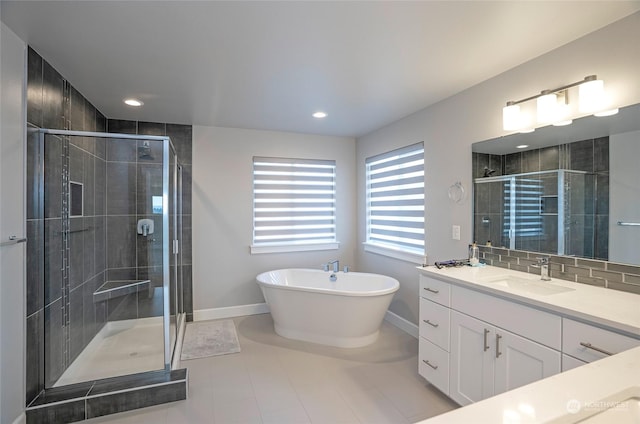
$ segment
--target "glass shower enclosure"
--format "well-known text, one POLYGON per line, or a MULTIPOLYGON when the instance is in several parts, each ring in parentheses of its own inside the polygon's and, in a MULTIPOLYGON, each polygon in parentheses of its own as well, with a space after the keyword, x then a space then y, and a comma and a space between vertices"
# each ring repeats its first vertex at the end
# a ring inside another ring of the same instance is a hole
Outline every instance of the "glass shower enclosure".
POLYGON ((45 388, 149 371, 171 368, 179 328, 185 324, 181 299, 180 258, 181 224, 180 216, 181 180, 179 161, 170 139, 166 137, 40 129, 37 133, 38 166, 34 180, 33 201, 40 211, 43 240, 39 264, 45 302, 43 371, 45 388))
POLYGON ((557 170, 478 178, 474 182, 474 239, 482 245, 491 240, 492 246, 562 255, 576 255, 582 257, 597 257, 596 247, 597 241, 595 206, 596 177, 593 173, 571 170, 557 170))

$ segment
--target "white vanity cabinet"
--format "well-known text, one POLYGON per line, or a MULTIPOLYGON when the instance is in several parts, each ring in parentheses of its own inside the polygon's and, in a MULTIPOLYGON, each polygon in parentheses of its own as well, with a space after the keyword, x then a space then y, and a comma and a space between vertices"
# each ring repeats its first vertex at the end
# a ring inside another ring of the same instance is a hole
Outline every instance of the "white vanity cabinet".
POLYGON ((420 313, 419 374, 461 405, 466 405, 561 372, 561 317, 514 302, 468 289, 420 274, 420 313))
MULTIPOLYGON (((557 312, 552 307, 545 309, 538 298, 536 306, 532 306, 527 296, 505 297, 483 289, 482 283, 473 283, 477 271, 461 269, 451 272, 468 276, 464 279, 451 277, 452 283, 439 278, 438 271, 423 270, 420 275, 419 373, 428 381, 461 405, 467 405, 576 367, 635 347, 640 345, 640 335, 622 334, 614 330, 600 327, 597 321, 590 323, 578 314, 572 315, 567 308, 557 312)), ((573 290, 587 301, 610 294, 606 292, 593 292, 595 288, 587 286, 573 290)), ((636 299, 618 294, 611 295, 624 305, 623 316, 636 310, 636 299)))
POLYGON ((450 363, 450 397, 463 406, 506 391, 525 385, 560 372, 560 352, 456 311, 452 311, 451 325, 452 329, 452 337, 450 363))
POLYGON ((561 361, 560 346, 560 318, 528 307, 458 287, 452 287, 450 370, 450 381, 449 396, 461 405, 466 405, 486 398, 533 382, 560 372, 561 361), (538 335, 536 321, 546 322, 553 337, 542 337, 550 341, 554 349, 535 341, 538 335), (512 326, 519 334, 503 329, 512 326), (480 315, 480 318, 468 315, 469 312, 480 315), (487 321, 486 316, 494 317, 492 321, 487 321), (469 305, 468 309, 459 305, 469 305), (531 321, 534 316, 538 320, 531 321))

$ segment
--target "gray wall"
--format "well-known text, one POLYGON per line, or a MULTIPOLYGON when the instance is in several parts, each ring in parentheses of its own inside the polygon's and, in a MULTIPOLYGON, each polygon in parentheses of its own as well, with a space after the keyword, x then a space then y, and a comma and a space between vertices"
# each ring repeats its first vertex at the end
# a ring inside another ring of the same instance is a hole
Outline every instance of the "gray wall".
MULTIPOLYGON (((24 211, 25 206, 24 173, 24 101, 24 71, 26 64, 26 45, 1 22, 0 27, 0 190, 0 242, 5 242, 10 235, 25 236, 24 211)), ((25 403, 24 360, 25 328, 24 321, 25 275, 25 244, 0 247, 0 422, 9 424, 24 421, 23 411, 25 403)))
MULTIPOLYGON (((426 248, 430 263, 439 260, 467 257, 467 244, 472 241, 472 203, 470 198, 472 183, 471 143, 504 135, 502 128, 502 108, 507 100, 525 98, 546 88, 559 86, 583 79, 586 75, 596 74, 603 79, 617 106, 625 106, 640 102, 640 81, 637 71, 640 67, 640 49, 636 46, 640 35, 640 12, 624 19, 477 85, 441 102, 378 130, 357 140, 358 198, 358 217, 363 217, 365 212, 364 177, 364 158, 405 145, 425 140, 425 226, 426 248), (447 189, 458 180, 462 182, 469 197, 460 204, 449 201, 447 189), (452 225, 461 225, 461 240, 452 240, 451 233, 452 225)), ((390 307, 391 311, 414 323, 418 322, 418 279, 414 264, 381 257, 364 251, 361 244, 365 239, 365 221, 360 219, 358 225, 357 262, 359 269, 390 274, 401 282, 401 287, 390 307)))
POLYGON ((194 307, 196 311, 260 303, 265 302, 254 278, 260 272, 282 268, 301 267, 320 269, 322 263, 334 258, 339 258, 342 264, 354 265, 355 237, 354 229, 356 224, 355 207, 356 190, 355 181, 355 142, 353 138, 330 137, 280 132, 194 126, 193 225, 194 307), (252 242, 253 197, 252 160, 253 156, 329 159, 336 160, 337 196, 337 235, 340 246, 338 250, 284 253, 251 254, 249 248, 252 242))
POLYGON ((612 168, 610 175, 610 198, 612 199, 610 207, 610 221, 607 226, 611 228, 609 240, 610 259, 622 263, 640 264, 640 251, 638 244, 640 228, 626 227, 618 226, 616 221, 640 222, 640 212, 638 206, 638 200, 640 196, 640 189, 638 185, 640 178, 640 167, 638 167, 638 159, 640 155, 640 130, 611 136, 610 153, 612 168))
POLYGON ((383 273, 397 278, 402 284, 389 309, 414 324, 418 319, 418 279, 414 264, 367 252, 362 247, 365 237, 365 158, 421 141, 425 142, 426 194, 425 214, 426 246, 429 261, 466 257, 468 244, 472 237, 472 180, 471 143, 502 135, 502 109, 507 99, 522 98, 552 86, 559 86, 594 73, 605 79, 607 88, 619 106, 637 103, 640 99, 640 83, 634 70, 640 66, 639 53, 633 41, 640 36, 640 14, 636 14, 473 87, 450 98, 356 140, 354 162, 348 163, 350 141, 297 134, 194 126, 194 256, 194 307, 196 311, 262 303, 263 298, 254 281, 255 274, 270 269, 299 266, 314 267, 332 257, 338 257, 354 266, 359 271, 383 273), (251 159, 252 155, 342 158, 344 172, 350 173, 347 195, 338 207, 348 207, 339 230, 342 244, 339 251, 253 255, 249 253, 252 224, 251 159), (450 202, 447 189, 458 180, 466 187, 467 198, 459 203, 450 202), (451 240, 451 225, 461 225, 461 240, 451 240))

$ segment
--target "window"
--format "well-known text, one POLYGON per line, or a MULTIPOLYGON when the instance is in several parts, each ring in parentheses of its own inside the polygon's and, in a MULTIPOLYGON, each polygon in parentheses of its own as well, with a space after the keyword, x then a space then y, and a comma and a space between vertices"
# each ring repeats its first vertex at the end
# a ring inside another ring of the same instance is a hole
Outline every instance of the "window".
POLYGON ((335 175, 336 161, 299 159, 253 157, 253 198, 254 220, 252 253, 261 253, 285 251, 337 249, 338 245, 336 237, 335 175))
POLYGON ((365 247, 366 250, 420 263, 424 254, 424 150, 423 143, 419 143, 366 159, 367 207, 367 231, 365 247))

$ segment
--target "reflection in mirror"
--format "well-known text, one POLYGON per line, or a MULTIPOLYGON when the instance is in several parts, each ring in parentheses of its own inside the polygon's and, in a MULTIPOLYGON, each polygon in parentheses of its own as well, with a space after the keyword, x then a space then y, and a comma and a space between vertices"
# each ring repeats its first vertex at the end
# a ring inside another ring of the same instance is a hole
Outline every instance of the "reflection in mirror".
POLYGON ((586 117, 574 120, 572 125, 564 127, 545 127, 528 134, 516 134, 473 144, 474 210, 474 240, 482 245, 488 242, 497 247, 587 258, 640 265, 640 250, 637 246, 640 235, 640 168, 637 163, 640 156, 640 104, 620 109, 619 115, 607 117, 586 117))

